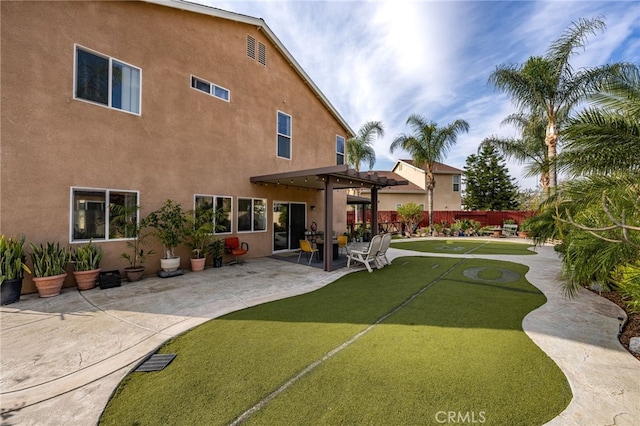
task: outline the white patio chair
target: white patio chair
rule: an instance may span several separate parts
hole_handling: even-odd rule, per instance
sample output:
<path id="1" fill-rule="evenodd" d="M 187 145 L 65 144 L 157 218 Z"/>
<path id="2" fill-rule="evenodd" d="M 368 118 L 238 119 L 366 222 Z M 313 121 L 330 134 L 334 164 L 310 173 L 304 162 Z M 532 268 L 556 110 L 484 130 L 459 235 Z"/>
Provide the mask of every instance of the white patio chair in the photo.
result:
<path id="1" fill-rule="evenodd" d="M 347 268 L 350 268 L 350 264 L 352 260 L 355 262 L 363 263 L 367 269 L 370 273 L 373 271 L 370 264 L 372 262 L 376 263 L 376 267 L 378 265 L 377 254 L 381 246 L 382 236 L 380 235 L 375 235 L 372 239 L 368 246 L 366 250 L 359 251 L 355 250 L 351 250 L 347 255 L 348 260 L 347 263 Z"/>
<path id="2" fill-rule="evenodd" d="M 379 251 L 376 255 L 376 262 L 379 269 L 386 265 L 391 265 L 391 261 L 386 257 L 386 253 L 389 247 L 392 238 L 391 234 L 388 233 L 383 235 L 382 240 Z"/>

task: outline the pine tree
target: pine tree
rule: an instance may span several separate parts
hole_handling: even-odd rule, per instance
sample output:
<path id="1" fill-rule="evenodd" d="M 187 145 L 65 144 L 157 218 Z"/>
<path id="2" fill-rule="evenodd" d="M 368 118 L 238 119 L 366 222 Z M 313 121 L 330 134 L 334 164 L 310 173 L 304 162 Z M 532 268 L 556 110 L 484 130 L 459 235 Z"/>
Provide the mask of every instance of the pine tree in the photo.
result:
<path id="1" fill-rule="evenodd" d="M 493 146 L 484 144 L 478 154 L 472 154 L 467 158 L 463 174 L 463 180 L 465 184 L 464 202 L 467 210 L 512 210 L 518 207 L 518 187 L 510 176 L 504 159 Z"/>

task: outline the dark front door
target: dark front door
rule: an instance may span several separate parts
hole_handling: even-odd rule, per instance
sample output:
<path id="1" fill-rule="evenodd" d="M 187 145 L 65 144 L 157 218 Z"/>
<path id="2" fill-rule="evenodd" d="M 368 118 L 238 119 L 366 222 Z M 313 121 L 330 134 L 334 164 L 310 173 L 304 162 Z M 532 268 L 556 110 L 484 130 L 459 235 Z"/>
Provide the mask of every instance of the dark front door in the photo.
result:
<path id="1" fill-rule="evenodd" d="M 306 220 L 306 205 L 301 203 L 278 202 L 274 202 L 273 208 L 274 234 L 274 251 L 291 250 L 299 248 L 299 240 L 304 239 L 304 235 Z"/>

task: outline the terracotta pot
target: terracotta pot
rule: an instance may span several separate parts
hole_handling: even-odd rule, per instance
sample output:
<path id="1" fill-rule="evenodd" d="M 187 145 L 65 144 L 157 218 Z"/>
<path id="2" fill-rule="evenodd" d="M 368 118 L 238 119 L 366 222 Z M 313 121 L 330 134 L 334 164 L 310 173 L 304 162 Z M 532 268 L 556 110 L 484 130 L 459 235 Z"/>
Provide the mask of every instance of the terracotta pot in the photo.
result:
<path id="1" fill-rule="evenodd" d="M 125 274 L 128 282 L 135 282 L 141 280 L 144 273 L 144 267 L 126 267 L 125 269 L 124 267 Z"/>
<path id="2" fill-rule="evenodd" d="M 528 238 L 528 231 L 519 231 L 518 234 L 519 237 L 522 238 Z"/>
<path id="3" fill-rule="evenodd" d="M 206 258 L 199 258 L 197 259 L 191 258 L 191 268 L 193 272 L 199 272 L 204 270 L 205 268 L 205 264 Z"/>
<path id="4" fill-rule="evenodd" d="M 68 273 L 64 273 L 59 275 L 43 277 L 34 277 L 33 280 L 39 293 L 39 296 L 43 298 L 59 295 L 65 279 Z"/>
<path id="5" fill-rule="evenodd" d="M 177 257 L 173 258 L 168 258 L 170 259 L 162 258 L 161 261 L 161 266 L 162 270 L 169 272 L 175 271 L 179 268 L 180 264 L 180 257 Z"/>
<path id="6" fill-rule="evenodd" d="M 19 278 L 11 280 L 6 280 L 0 285 L 1 291 L 1 304 L 6 305 L 17 302 L 19 301 L 21 293 L 23 278 Z"/>
<path id="7" fill-rule="evenodd" d="M 84 271 L 73 271 L 74 276 L 76 281 L 78 290 L 82 291 L 91 289 L 96 286 L 96 281 L 100 273 L 101 269 L 99 268 L 94 270 Z"/>

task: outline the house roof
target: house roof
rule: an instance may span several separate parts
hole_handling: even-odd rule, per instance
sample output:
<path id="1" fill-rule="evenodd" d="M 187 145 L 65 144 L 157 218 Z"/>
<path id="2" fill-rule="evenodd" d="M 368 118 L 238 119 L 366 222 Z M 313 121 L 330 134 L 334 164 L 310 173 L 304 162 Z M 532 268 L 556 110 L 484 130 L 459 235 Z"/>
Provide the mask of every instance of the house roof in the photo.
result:
<path id="1" fill-rule="evenodd" d="M 348 168 L 348 165 L 340 165 L 302 170 L 251 177 L 250 182 L 258 184 L 290 187 L 307 188 L 321 190 L 325 190 L 325 183 L 330 179 L 333 183 L 333 189 L 360 188 L 365 188 L 369 189 L 373 187 L 381 188 L 390 186 L 401 185 L 407 185 L 410 183 L 394 173 L 393 177 L 382 176 L 376 172 L 358 172 L 353 169 Z"/>
<path id="2" fill-rule="evenodd" d="M 458 174 L 463 173 L 463 170 L 458 169 L 454 167 L 438 162 L 434 162 L 433 167 L 433 174 Z M 399 163 L 401 162 L 405 163 L 422 170 L 425 170 L 424 165 L 418 166 L 413 160 L 407 159 L 400 159 L 396 164 L 393 169 L 395 170 Z"/>
<path id="3" fill-rule="evenodd" d="M 398 186 L 388 186 L 380 190 L 380 192 L 389 193 L 425 193 L 425 190 L 410 181 L 406 181 L 407 183 L 406 185 Z M 390 171 L 371 171 L 368 173 L 376 173 L 379 177 L 383 177 L 388 179 L 392 179 L 400 181 L 405 179 L 397 173 Z M 369 192 L 369 188 L 364 188 L 361 192 L 365 193 Z"/>
<path id="4" fill-rule="evenodd" d="M 349 125 L 300 65 L 268 26 L 262 18 L 256 18 L 249 16 L 227 11 L 213 7 L 181 0 L 143 0 L 141 1 L 207 15 L 219 18 L 247 24 L 254 26 L 265 34 L 265 35 L 281 53 L 295 71 L 317 96 L 320 101 L 341 125 L 350 133 L 347 137 L 352 137 L 356 134 Z"/>

